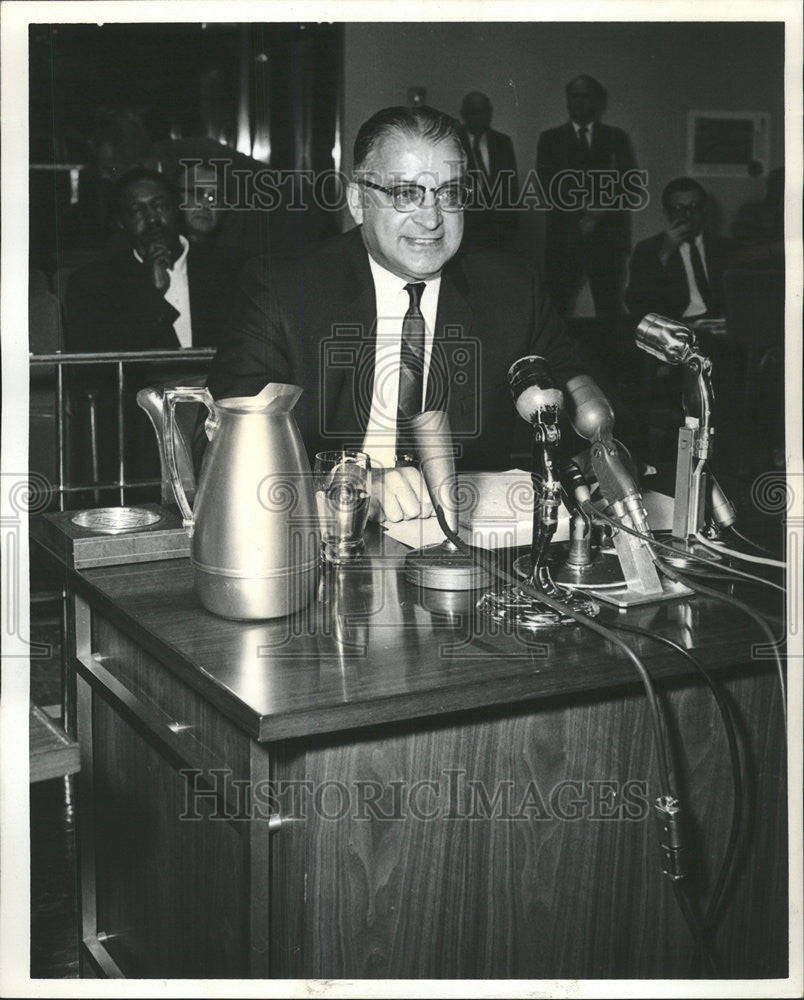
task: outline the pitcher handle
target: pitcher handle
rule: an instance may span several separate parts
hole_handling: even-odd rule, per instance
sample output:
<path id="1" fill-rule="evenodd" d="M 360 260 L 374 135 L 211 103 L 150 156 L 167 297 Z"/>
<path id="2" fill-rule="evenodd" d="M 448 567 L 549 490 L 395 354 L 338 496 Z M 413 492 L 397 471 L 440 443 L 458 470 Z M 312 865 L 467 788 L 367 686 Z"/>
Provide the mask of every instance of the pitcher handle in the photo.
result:
<path id="1" fill-rule="evenodd" d="M 193 513 L 188 501 L 178 472 L 175 451 L 175 406 L 177 402 L 199 402 L 204 404 L 211 415 L 207 418 L 206 427 L 207 433 L 211 437 L 217 424 L 217 410 L 212 396 L 206 387 L 178 387 L 164 392 L 163 400 L 164 410 L 163 443 L 171 486 L 182 515 L 183 525 L 191 538 L 194 531 L 194 522 Z"/>

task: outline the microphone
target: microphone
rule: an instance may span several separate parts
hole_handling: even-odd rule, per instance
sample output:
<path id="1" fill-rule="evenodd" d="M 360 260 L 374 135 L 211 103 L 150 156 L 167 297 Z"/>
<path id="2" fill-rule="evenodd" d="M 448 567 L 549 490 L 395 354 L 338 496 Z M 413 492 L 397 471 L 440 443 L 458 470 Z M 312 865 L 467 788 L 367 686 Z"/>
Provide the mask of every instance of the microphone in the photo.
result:
<path id="1" fill-rule="evenodd" d="M 508 379 L 515 407 L 524 420 L 531 424 L 555 424 L 563 407 L 563 393 L 556 383 L 544 357 L 531 355 L 518 360 L 509 368 Z"/>
<path id="2" fill-rule="evenodd" d="M 567 381 L 566 388 L 570 404 L 568 416 L 577 434 L 590 442 L 611 438 L 614 426 L 614 411 L 603 391 L 589 375 L 578 375 Z"/>
<path id="3" fill-rule="evenodd" d="M 617 443 L 613 437 L 614 415 L 611 405 L 602 390 L 590 376 L 578 375 L 569 380 L 566 385 L 569 407 L 568 416 L 576 432 L 591 443 L 590 455 L 593 469 L 603 495 L 621 516 L 627 512 L 636 530 L 647 531 L 648 527 L 641 492 L 636 482 L 635 475 L 629 468 L 630 459 L 625 448 Z"/>
<path id="4" fill-rule="evenodd" d="M 649 313 L 641 320 L 636 329 L 635 342 L 643 350 L 667 364 L 674 365 L 684 365 L 697 356 L 697 341 L 695 335 L 691 329 L 678 322 L 655 313 Z"/>

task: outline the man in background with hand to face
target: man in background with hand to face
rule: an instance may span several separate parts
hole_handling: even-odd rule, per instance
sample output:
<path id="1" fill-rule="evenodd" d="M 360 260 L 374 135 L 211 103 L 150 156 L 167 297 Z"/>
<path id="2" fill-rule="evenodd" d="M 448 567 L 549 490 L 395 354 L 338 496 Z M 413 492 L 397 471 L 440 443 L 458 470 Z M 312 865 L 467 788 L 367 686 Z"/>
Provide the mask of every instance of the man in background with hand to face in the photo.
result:
<path id="1" fill-rule="evenodd" d="M 135 168 L 116 182 L 114 197 L 117 222 L 126 238 L 124 245 L 113 253 L 78 269 L 69 279 L 65 303 L 65 342 L 70 351 L 126 351 L 215 345 L 231 304 L 235 285 L 237 260 L 206 246 L 192 247 L 179 230 L 179 202 L 176 190 L 162 174 L 143 168 Z"/>
<path id="2" fill-rule="evenodd" d="M 723 322 L 722 279 L 735 245 L 731 240 L 714 236 L 705 230 L 706 191 L 693 178 L 679 177 L 667 184 L 662 195 L 662 204 L 666 220 L 665 230 L 636 245 L 630 264 L 630 278 L 625 297 L 629 310 L 637 321 L 651 311 L 675 319 L 688 321 L 705 332 L 720 333 Z"/>
<path id="3" fill-rule="evenodd" d="M 161 173 L 138 167 L 123 175 L 114 186 L 115 215 L 124 238 L 112 253 L 78 268 L 68 280 L 63 316 L 65 349 L 71 352 L 126 352 L 142 350 L 172 350 L 216 344 L 233 299 L 240 258 L 208 246 L 191 246 L 179 230 L 179 202 L 177 192 Z M 114 365 L 77 366 L 71 382 L 78 405 L 90 390 L 97 393 L 100 472 L 102 480 L 116 477 L 116 389 Z M 167 373 L 140 363 L 128 369 L 126 402 L 130 460 L 127 470 L 129 477 L 149 476 L 158 469 L 156 445 L 145 418 L 134 402 L 136 390 Z"/>
<path id="4" fill-rule="evenodd" d="M 294 412 L 310 457 L 318 450 L 343 446 L 368 451 L 372 464 L 372 517 L 397 520 L 430 515 L 431 508 L 420 472 L 404 460 L 411 446 L 409 419 L 420 411 L 447 410 L 460 469 L 501 469 L 509 467 L 516 417 L 506 377 L 510 365 L 525 354 L 544 355 L 560 383 L 582 371 L 573 350 L 534 273 L 523 261 L 481 249 L 463 251 L 464 209 L 469 193 L 466 181 L 466 156 L 455 119 L 428 107 L 392 107 L 379 112 L 362 125 L 355 140 L 353 177 L 348 189 L 348 206 L 357 228 L 308 249 L 300 258 L 261 258 L 245 265 L 235 310 L 210 371 L 209 388 L 215 398 L 255 395 L 270 381 L 297 384 L 305 391 Z"/>

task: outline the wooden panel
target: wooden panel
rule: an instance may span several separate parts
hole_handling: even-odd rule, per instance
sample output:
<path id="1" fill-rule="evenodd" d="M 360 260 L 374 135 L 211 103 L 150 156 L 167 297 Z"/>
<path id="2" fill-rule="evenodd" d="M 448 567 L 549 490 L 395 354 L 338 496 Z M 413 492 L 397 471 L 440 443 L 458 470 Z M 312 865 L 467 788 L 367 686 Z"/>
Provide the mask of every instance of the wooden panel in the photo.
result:
<path id="1" fill-rule="evenodd" d="M 453 595 L 419 591 L 405 581 L 401 568 L 403 553 L 381 552 L 330 577 L 314 605 L 296 617 L 265 622 L 230 622 L 203 611 L 195 594 L 188 560 L 91 570 L 71 576 L 71 581 L 105 617 L 250 736 L 269 741 L 473 708 L 586 691 L 604 691 L 636 682 L 632 663 L 612 645 L 576 625 L 534 636 L 510 634 L 474 611 L 475 593 Z M 751 644 L 764 638 L 752 619 L 713 599 L 696 597 L 628 611 L 628 622 L 671 637 L 700 652 L 708 666 L 715 670 L 746 659 Z M 655 677 L 690 675 L 690 668 L 680 657 L 652 642 L 628 636 L 627 642 L 643 654 Z M 601 625 L 618 621 L 619 611 L 605 607 L 600 614 Z"/>
<path id="2" fill-rule="evenodd" d="M 288 743 L 277 759 L 277 778 L 330 785 L 318 804 L 331 817 L 350 806 L 341 818 L 326 818 L 310 803 L 304 821 L 285 823 L 275 841 L 274 890 L 282 918 L 274 945 L 275 974 L 324 978 L 399 977 L 512 978 L 687 977 L 692 940 L 662 873 L 650 804 L 657 790 L 650 725 L 642 697 L 628 697 L 595 702 L 588 699 L 531 712 L 510 712 L 439 727 L 406 726 L 340 739 Z M 739 712 L 756 785 L 753 835 L 717 941 L 730 976 L 783 976 L 786 965 L 786 815 L 779 729 L 754 720 L 774 718 L 779 710 L 773 676 L 732 679 L 728 687 Z M 727 753 L 710 695 L 697 687 L 673 692 L 667 698 L 683 743 L 679 774 L 700 837 L 700 891 L 709 893 L 727 838 L 731 799 Z M 394 817 L 393 782 L 401 792 L 396 818 L 380 818 L 365 803 L 370 783 L 383 792 L 378 808 Z M 420 785 L 419 809 L 437 813 L 431 820 L 418 816 L 412 790 L 422 781 L 436 781 L 437 787 Z M 468 782 L 480 782 L 491 799 L 488 806 L 469 790 Z"/>
<path id="3" fill-rule="evenodd" d="M 94 789 L 96 861 L 95 886 L 98 934 L 112 959 L 128 977 L 190 977 L 243 976 L 248 968 L 248 898 L 246 844 L 247 824 L 211 818 L 218 801 L 203 797 L 188 809 L 185 780 L 96 694 L 93 713 L 94 745 Z M 200 818 L 187 818 L 188 811 Z"/>
<path id="4" fill-rule="evenodd" d="M 129 638 L 97 614 L 92 615 L 92 647 L 102 668 L 121 681 L 128 690 L 146 706 L 162 716 L 165 724 L 192 744 L 204 770 L 225 766 L 230 769 L 232 778 L 247 778 L 250 766 L 249 740 L 242 732 L 196 693 L 179 681 L 161 664 L 146 653 Z"/>

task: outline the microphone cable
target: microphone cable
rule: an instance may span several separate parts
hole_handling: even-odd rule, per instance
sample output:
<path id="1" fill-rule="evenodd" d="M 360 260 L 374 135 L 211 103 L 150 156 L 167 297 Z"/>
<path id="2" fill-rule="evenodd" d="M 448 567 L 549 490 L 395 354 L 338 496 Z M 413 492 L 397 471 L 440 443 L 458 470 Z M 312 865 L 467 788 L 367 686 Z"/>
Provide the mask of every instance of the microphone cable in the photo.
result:
<path id="1" fill-rule="evenodd" d="M 485 558 L 491 554 L 467 544 L 448 525 L 441 505 L 435 505 L 434 509 L 439 524 L 445 536 L 464 554 L 478 561 L 485 569 L 490 570 L 501 580 L 520 589 L 523 593 L 596 633 L 623 651 L 635 667 L 644 688 L 652 720 L 661 794 L 654 802 L 655 814 L 660 829 L 659 842 L 663 872 L 671 881 L 677 902 L 697 948 L 708 957 L 715 974 L 719 975 L 716 958 L 708 949 L 704 923 L 695 911 L 688 897 L 680 889 L 679 883 L 688 877 L 685 858 L 688 852 L 678 798 L 673 794 L 668 763 L 672 755 L 660 704 L 652 679 L 644 664 L 630 646 L 608 628 L 522 580 L 516 578 L 500 567 L 498 561 Z"/>
<path id="2" fill-rule="evenodd" d="M 759 614 L 744 601 L 688 578 L 673 568 L 666 566 L 662 560 L 658 558 L 657 562 L 663 573 L 673 580 L 687 586 L 692 590 L 725 602 L 739 609 L 753 619 L 766 636 L 775 661 L 779 683 L 785 734 L 787 736 L 787 711 L 786 682 L 784 670 L 777 646 L 777 641 L 764 618 Z"/>
<path id="3" fill-rule="evenodd" d="M 738 539 L 744 543 L 758 550 L 766 553 L 767 555 L 772 556 L 773 554 L 771 550 L 743 535 L 731 524 L 727 529 Z"/>
<path id="4" fill-rule="evenodd" d="M 747 841 L 740 845 L 747 784 L 743 770 L 736 728 L 730 707 L 721 685 L 693 654 L 677 642 L 667 637 L 636 626 L 614 623 L 609 627 L 644 637 L 670 647 L 690 662 L 703 678 L 711 691 L 720 714 L 728 745 L 733 788 L 732 815 L 728 842 L 702 922 L 704 934 L 710 950 L 714 948 L 714 937 L 724 903 L 732 886 L 740 856 L 739 847 L 745 848 Z M 697 947 L 690 963 L 690 977 L 694 977 L 701 949 Z"/>
<path id="5" fill-rule="evenodd" d="M 638 531 L 595 509 L 588 501 L 583 505 L 594 518 L 599 518 L 647 542 L 651 548 L 655 562 L 667 577 L 688 587 L 692 590 L 733 605 L 753 619 L 764 633 L 768 639 L 776 664 L 779 681 L 785 730 L 787 733 L 787 718 L 786 687 L 784 671 L 778 652 L 776 641 L 766 621 L 746 603 L 730 595 L 704 585 L 672 568 L 653 551 L 654 545 L 676 554 L 677 550 Z M 731 569 L 730 573 L 765 583 L 786 594 L 786 588 L 754 576 Z M 712 565 L 711 561 L 690 554 L 690 559 Z M 717 568 L 724 571 L 729 567 L 723 566 Z"/>
<path id="6" fill-rule="evenodd" d="M 786 593 L 785 587 L 755 575 L 723 565 L 722 566 L 710 559 L 690 553 L 685 553 L 685 557 L 693 561 L 714 569 L 720 574 L 724 573 L 735 578 L 746 579 Z M 610 524 L 649 543 L 654 546 L 667 550 L 673 554 L 678 555 L 678 550 L 672 546 L 660 541 L 624 524 L 602 511 L 597 510 L 588 500 L 583 506 L 594 519 L 601 519 Z"/>
<path id="7" fill-rule="evenodd" d="M 756 556 L 734 550 L 723 545 L 706 538 L 701 532 L 696 532 L 695 537 L 703 546 L 717 553 L 723 554 L 752 563 L 770 566 L 775 568 L 786 569 L 787 565 L 786 562 L 764 557 Z"/>

